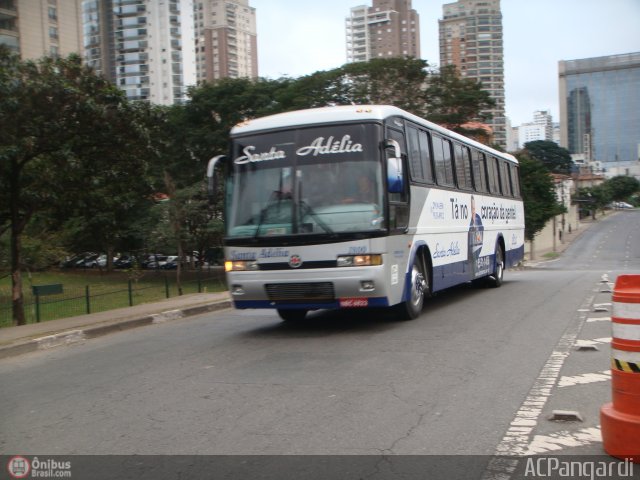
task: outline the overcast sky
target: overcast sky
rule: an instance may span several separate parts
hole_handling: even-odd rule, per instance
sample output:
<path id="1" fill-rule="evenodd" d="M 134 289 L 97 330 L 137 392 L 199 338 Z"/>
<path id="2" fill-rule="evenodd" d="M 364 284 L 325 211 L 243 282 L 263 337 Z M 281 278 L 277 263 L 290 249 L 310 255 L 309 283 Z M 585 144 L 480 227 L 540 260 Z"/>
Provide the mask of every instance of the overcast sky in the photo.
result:
<path id="1" fill-rule="evenodd" d="M 513 126 L 532 121 L 534 110 L 550 110 L 555 122 L 559 121 L 558 96 L 558 61 L 634 52 L 640 51 L 640 0 L 502 0 L 501 7 L 503 16 L 505 68 L 506 112 Z M 365 4 L 371 6 L 373 0 L 249 0 L 250 5 L 256 8 L 258 43 L 259 73 L 260 77 L 275 78 L 286 76 L 294 78 L 322 70 L 337 68 L 346 62 L 345 18 L 349 16 L 351 7 Z M 432 65 L 439 65 L 438 19 L 442 18 L 442 5 L 449 2 L 438 0 L 412 0 L 412 6 L 420 14 L 421 56 Z"/>

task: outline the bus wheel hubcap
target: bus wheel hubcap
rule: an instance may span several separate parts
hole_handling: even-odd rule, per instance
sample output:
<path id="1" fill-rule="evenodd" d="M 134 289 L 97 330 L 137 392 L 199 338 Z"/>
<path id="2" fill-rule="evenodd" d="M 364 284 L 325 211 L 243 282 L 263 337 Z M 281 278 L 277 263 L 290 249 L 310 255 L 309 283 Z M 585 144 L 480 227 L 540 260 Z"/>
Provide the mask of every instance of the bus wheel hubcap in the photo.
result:
<path id="1" fill-rule="evenodd" d="M 416 307 L 420 304 L 424 295 L 424 291 L 426 287 L 426 282 L 423 275 L 415 265 L 412 271 L 413 283 L 413 287 L 412 302 Z"/>

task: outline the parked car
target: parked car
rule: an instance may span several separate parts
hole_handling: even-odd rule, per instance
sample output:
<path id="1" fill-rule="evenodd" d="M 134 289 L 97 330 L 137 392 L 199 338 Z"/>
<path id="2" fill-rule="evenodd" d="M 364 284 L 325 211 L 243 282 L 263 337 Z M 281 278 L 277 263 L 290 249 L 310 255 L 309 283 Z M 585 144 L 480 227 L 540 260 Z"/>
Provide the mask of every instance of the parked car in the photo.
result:
<path id="1" fill-rule="evenodd" d="M 74 268 L 79 261 L 85 258 L 83 253 L 82 255 L 78 255 L 68 256 L 63 260 L 60 262 L 59 267 L 62 268 Z"/>
<path id="2" fill-rule="evenodd" d="M 101 254 L 99 255 L 95 255 L 85 260 L 84 265 L 85 268 L 107 268 L 107 254 Z M 112 260 L 114 261 L 117 259 L 115 258 Z"/>
<path id="3" fill-rule="evenodd" d="M 172 270 L 177 269 L 177 268 L 179 261 L 179 257 L 177 256 L 168 256 L 166 260 L 159 268 L 167 270 Z"/>
<path id="4" fill-rule="evenodd" d="M 147 257 L 141 264 L 142 267 L 146 269 L 159 269 L 165 262 L 166 264 L 167 257 L 166 255 L 156 254 L 152 254 Z"/>
<path id="5" fill-rule="evenodd" d="M 612 202 L 609 206 L 610 208 L 619 209 L 632 209 L 635 207 L 634 206 L 626 202 Z"/>
<path id="6" fill-rule="evenodd" d="M 91 264 L 92 260 L 96 259 L 99 255 L 95 253 L 89 252 L 85 252 L 77 257 L 77 259 L 74 264 L 72 268 L 87 268 Z"/>
<path id="7" fill-rule="evenodd" d="M 114 261 L 114 267 L 120 269 L 127 269 L 131 268 L 136 264 L 137 260 L 135 256 L 131 255 L 122 255 Z"/>

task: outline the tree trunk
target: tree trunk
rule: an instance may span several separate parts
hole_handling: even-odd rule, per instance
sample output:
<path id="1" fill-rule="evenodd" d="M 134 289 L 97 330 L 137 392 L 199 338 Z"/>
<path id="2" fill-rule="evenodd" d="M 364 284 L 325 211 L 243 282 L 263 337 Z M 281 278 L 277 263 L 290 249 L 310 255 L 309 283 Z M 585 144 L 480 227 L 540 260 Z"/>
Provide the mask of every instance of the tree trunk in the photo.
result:
<path id="1" fill-rule="evenodd" d="M 24 300 L 22 290 L 22 281 L 20 267 L 21 245 L 21 235 L 25 221 L 20 218 L 19 211 L 19 168 L 16 161 L 12 166 L 12 174 L 10 181 L 10 186 L 11 190 L 10 195 L 11 224 L 10 243 L 11 267 L 12 289 L 12 311 L 13 321 L 15 325 L 26 325 L 24 311 Z"/>
<path id="2" fill-rule="evenodd" d="M 113 262 L 114 252 L 114 247 L 110 246 L 108 248 L 107 246 L 107 251 L 106 268 L 107 272 L 112 272 L 114 268 Z"/>
<path id="3" fill-rule="evenodd" d="M 184 250 L 182 246 L 182 241 L 178 239 L 178 258 L 176 274 L 176 284 L 179 296 L 183 296 L 182 284 L 181 286 L 182 267 L 182 263 L 184 260 Z"/>
<path id="4" fill-rule="evenodd" d="M 170 221 L 174 235 L 177 241 L 178 251 L 178 260 L 176 272 L 176 286 L 180 297 L 183 293 L 181 283 L 182 270 L 181 265 L 184 259 L 182 244 L 182 224 L 181 205 L 179 205 L 179 201 L 176 197 L 176 188 L 172 178 L 168 171 L 164 170 L 164 183 L 171 202 L 169 207 Z"/>

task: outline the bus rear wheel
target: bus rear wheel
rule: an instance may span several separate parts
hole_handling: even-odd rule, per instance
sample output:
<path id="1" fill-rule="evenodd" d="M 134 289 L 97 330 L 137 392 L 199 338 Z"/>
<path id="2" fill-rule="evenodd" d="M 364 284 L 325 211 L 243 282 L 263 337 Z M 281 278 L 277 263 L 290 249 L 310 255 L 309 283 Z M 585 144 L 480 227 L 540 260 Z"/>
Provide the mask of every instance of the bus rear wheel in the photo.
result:
<path id="1" fill-rule="evenodd" d="M 296 322 L 304 320 L 308 311 L 304 309 L 278 309 L 277 312 L 281 319 L 285 322 Z"/>
<path id="2" fill-rule="evenodd" d="M 402 320 L 416 319 L 421 313 L 424 305 L 425 298 L 429 289 L 428 273 L 424 271 L 420 256 L 417 256 L 412 267 L 410 282 L 411 282 L 409 298 L 404 302 L 398 305 L 397 311 Z"/>
<path id="3" fill-rule="evenodd" d="M 500 287 L 503 284 L 504 268 L 505 263 L 504 258 L 504 253 L 502 248 L 500 245 L 496 248 L 495 261 L 495 266 L 494 271 L 489 278 L 490 284 L 491 287 L 496 288 Z"/>

